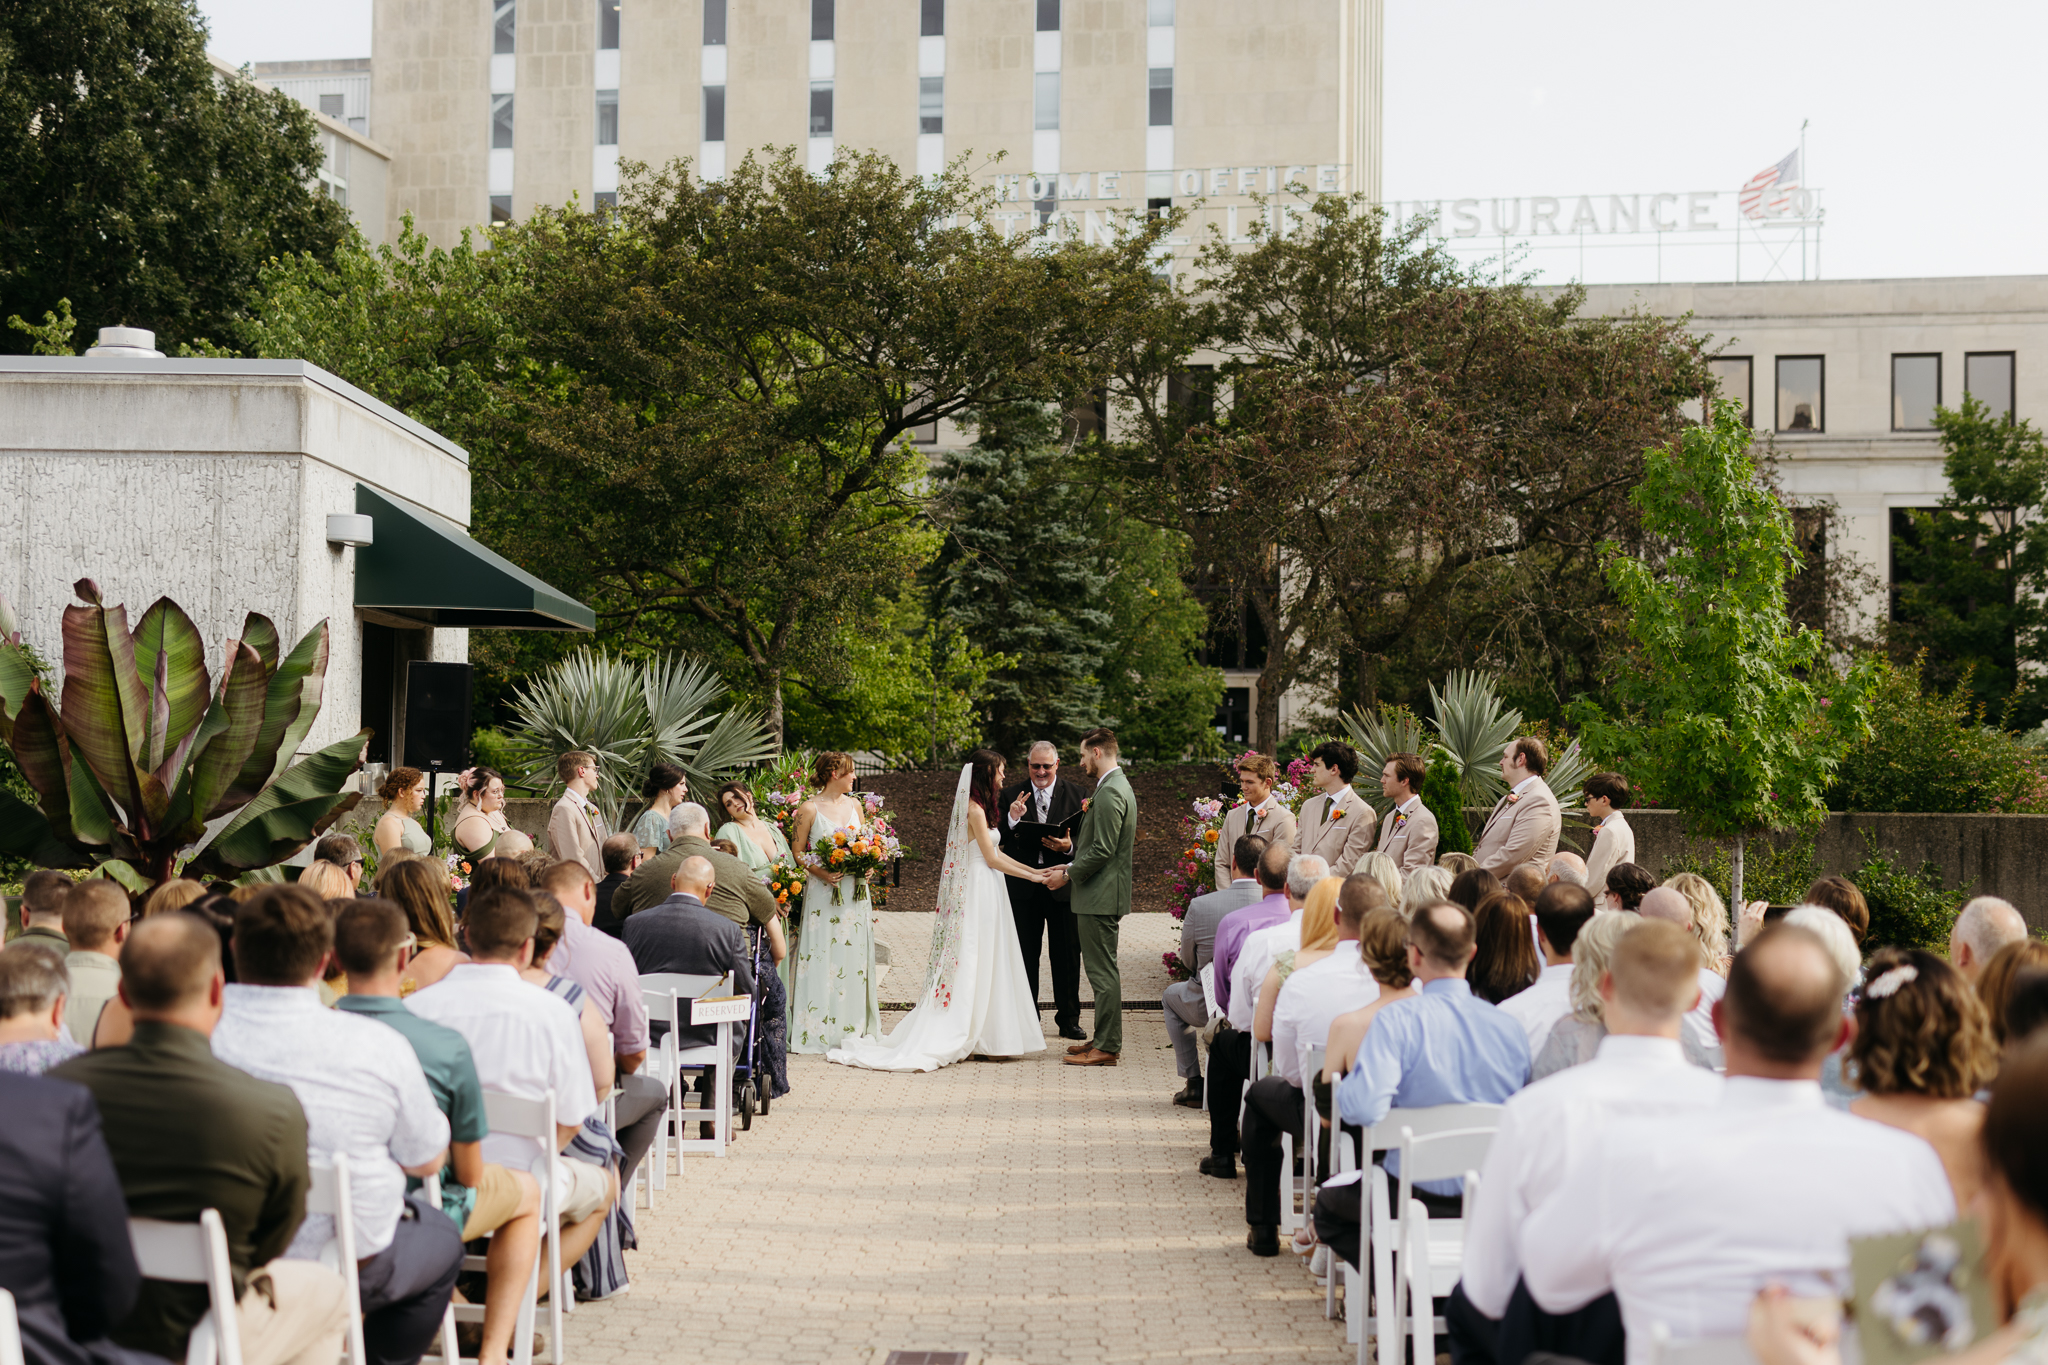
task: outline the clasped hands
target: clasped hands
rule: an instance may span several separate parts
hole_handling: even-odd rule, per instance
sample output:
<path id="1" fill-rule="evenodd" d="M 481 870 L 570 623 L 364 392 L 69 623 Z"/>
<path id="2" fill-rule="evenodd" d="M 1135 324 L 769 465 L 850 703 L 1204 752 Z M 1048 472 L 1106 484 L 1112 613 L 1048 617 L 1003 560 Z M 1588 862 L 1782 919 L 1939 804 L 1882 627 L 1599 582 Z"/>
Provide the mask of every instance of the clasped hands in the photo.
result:
<path id="1" fill-rule="evenodd" d="M 1042 884 L 1053 890 L 1057 890 L 1067 885 L 1070 880 L 1067 868 L 1063 866 L 1058 866 L 1044 870 L 1040 879 Z"/>

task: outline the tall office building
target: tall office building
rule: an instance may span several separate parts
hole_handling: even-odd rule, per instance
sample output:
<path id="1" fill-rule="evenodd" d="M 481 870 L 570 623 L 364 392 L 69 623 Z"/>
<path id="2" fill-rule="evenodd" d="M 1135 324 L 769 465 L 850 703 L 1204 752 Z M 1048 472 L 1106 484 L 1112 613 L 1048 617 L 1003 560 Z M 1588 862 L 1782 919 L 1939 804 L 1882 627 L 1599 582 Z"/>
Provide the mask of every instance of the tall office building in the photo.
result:
<path id="1" fill-rule="evenodd" d="M 718 177 L 761 146 L 794 146 L 810 168 L 821 171 L 839 148 L 872 148 L 923 174 L 965 154 L 974 177 L 1003 195 L 1005 229 L 1058 212 L 1076 234 L 1105 231 L 1122 211 L 1205 200 L 1204 216 L 1234 238 L 1250 230 L 1254 193 L 1296 184 L 1379 195 L 1382 0 L 921 0 L 375 0 L 373 66 L 376 136 L 393 150 L 390 216 L 410 213 L 435 240 L 450 241 L 466 226 L 521 217 L 539 204 L 603 203 L 617 196 L 619 162 L 691 158 L 701 176 Z"/>

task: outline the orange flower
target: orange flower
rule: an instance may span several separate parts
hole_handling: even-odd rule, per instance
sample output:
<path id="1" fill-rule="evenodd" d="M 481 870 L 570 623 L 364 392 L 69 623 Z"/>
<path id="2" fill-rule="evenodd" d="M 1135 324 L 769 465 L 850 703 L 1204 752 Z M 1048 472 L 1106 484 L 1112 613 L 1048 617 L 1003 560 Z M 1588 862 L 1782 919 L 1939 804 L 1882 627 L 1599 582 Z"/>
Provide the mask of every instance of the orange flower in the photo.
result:
<path id="1" fill-rule="evenodd" d="M 836 864 L 844 861 L 846 856 L 844 850 L 835 848 L 830 855 L 830 860 Z"/>
<path id="2" fill-rule="evenodd" d="M 1210 843 L 1215 843 L 1219 837 L 1220 831 L 1212 829 L 1204 832 L 1203 837 L 1204 841 Z"/>

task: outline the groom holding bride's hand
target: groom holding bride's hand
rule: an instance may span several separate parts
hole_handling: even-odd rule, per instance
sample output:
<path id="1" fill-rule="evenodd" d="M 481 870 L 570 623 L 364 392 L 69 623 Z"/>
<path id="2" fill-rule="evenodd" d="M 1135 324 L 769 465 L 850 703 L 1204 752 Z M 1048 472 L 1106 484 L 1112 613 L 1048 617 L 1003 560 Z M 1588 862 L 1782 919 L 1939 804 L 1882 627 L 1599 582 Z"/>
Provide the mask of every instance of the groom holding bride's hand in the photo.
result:
<path id="1" fill-rule="evenodd" d="M 1068 866 L 1052 868 L 1047 885 L 1055 890 L 1070 884 L 1082 959 L 1094 995 L 1094 1039 L 1068 1048 L 1067 1065 L 1117 1065 L 1122 1043 L 1121 992 L 1118 944 L 1121 917 L 1131 911 L 1132 869 L 1136 827 L 1136 801 L 1129 783 L 1119 765 L 1117 739 L 1111 731 L 1098 728 L 1082 738 L 1082 771 L 1093 780 L 1093 793 L 1086 798 L 1073 861 Z"/>

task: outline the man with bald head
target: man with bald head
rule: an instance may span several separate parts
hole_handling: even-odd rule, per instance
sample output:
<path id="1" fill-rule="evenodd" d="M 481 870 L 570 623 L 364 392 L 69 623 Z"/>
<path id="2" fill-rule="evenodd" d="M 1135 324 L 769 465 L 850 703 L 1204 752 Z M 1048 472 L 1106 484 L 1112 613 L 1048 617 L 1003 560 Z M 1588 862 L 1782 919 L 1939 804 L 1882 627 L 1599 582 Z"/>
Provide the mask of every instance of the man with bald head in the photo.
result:
<path id="1" fill-rule="evenodd" d="M 1776 1280 L 1798 1294 L 1834 1293 L 1849 1269 L 1849 1239 L 1940 1227 L 1956 1218 L 1954 1198 L 1939 1158 L 1921 1138 L 1829 1108 L 1819 1087 L 1823 1063 L 1850 1033 L 1839 1003 L 1848 984 L 1819 936 L 1794 925 L 1768 929 L 1737 956 L 1714 1016 L 1728 1062 L 1721 1099 L 1713 1109 L 1673 1117 L 1627 1120 L 1602 1127 L 1557 1190 L 1523 1224 L 1517 1244 L 1523 1278 L 1536 1306 L 1548 1314 L 1571 1313 L 1610 1291 L 1619 1299 L 1630 1363 L 1648 1360 L 1656 1323 L 1678 1340 L 1741 1337 L 1757 1287 Z M 1567 1341 L 1546 1348 L 1575 1355 Z"/>
<path id="2" fill-rule="evenodd" d="M 1569 850 L 1560 850 L 1551 857 L 1546 878 L 1549 883 L 1562 883 L 1582 887 L 1587 886 L 1587 865 L 1581 856 Z"/>
<path id="3" fill-rule="evenodd" d="M 1968 901 L 1960 912 L 1953 927 L 1949 947 L 1949 960 L 1974 987 L 1991 958 L 2000 948 L 2028 937 L 2028 928 L 2024 919 L 2010 902 L 1991 896 L 1981 896 Z"/>
<path id="4" fill-rule="evenodd" d="M 689 856 L 676 863 L 671 874 L 671 896 L 627 919 L 623 937 L 640 974 L 675 973 L 716 977 L 733 973 L 735 995 L 752 996 L 755 984 L 742 929 L 707 906 L 717 882 L 712 861 L 701 856 Z M 716 1039 L 716 1025 L 682 1026 L 678 1036 L 679 1047 L 710 1046 Z M 656 1020 L 656 1037 L 664 1030 Z"/>
<path id="5" fill-rule="evenodd" d="M 1684 1030 L 1687 1041 L 1717 1065 L 1721 1061 L 1720 1044 L 1712 1014 L 1713 1007 L 1721 999 L 1726 988 L 1726 978 L 1708 966 L 1705 948 L 1701 945 L 1697 982 L 1700 993 L 1699 1002 L 1685 1015 Z M 1637 912 L 1647 919 L 1662 921 L 1683 929 L 1698 942 L 1691 903 L 1679 892 L 1668 886 L 1658 886 L 1645 893 Z"/>

